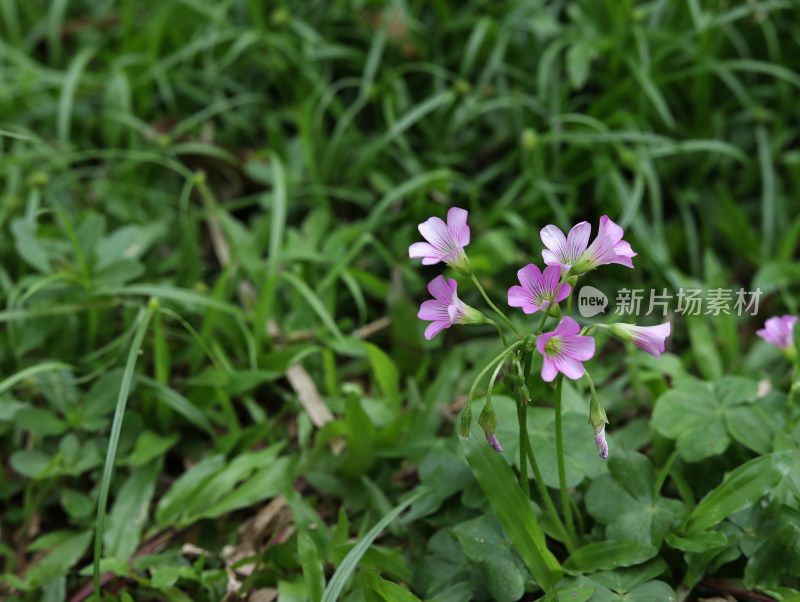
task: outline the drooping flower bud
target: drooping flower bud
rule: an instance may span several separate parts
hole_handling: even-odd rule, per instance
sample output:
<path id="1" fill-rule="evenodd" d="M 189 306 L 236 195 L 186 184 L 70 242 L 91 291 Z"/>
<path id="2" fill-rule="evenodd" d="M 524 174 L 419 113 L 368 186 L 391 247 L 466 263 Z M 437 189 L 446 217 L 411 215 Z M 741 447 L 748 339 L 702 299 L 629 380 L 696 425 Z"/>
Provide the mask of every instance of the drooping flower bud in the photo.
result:
<path id="1" fill-rule="evenodd" d="M 471 403 L 468 403 L 465 408 L 461 415 L 459 432 L 461 437 L 467 438 L 469 437 L 471 421 L 472 421 Z"/>
<path id="2" fill-rule="evenodd" d="M 489 435 L 487 431 L 486 436 L 487 441 L 493 448 L 498 453 L 503 451 L 501 446 L 497 438 L 494 434 Z"/>
<path id="3" fill-rule="evenodd" d="M 490 401 L 487 401 L 479 417 L 478 422 L 479 426 L 484 430 L 487 441 L 497 451 L 501 453 L 502 449 L 495 435 L 497 424 L 497 418 Z"/>
<path id="4" fill-rule="evenodd" d="M 609 450 L 605 435 L 605 425 L 609 423 L 605 411 L 593 393 L 590 408 L 590 413 L 589 424 L 593 427 L 595 434 L 595 442 L 601 458 L 607 458 Z"/>

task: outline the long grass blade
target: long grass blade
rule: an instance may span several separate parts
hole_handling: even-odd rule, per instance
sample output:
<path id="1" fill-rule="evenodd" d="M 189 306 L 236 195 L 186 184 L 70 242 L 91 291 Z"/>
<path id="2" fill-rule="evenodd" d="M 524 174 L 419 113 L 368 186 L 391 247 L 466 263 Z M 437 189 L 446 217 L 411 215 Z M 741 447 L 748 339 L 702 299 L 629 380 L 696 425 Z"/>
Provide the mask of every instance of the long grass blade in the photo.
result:
<path id="1" fill-rule="evenodd" d="M 132 383 L 136 362 L 143 340 L 151 319 L 158 306 L 157 299 L 151 299 L 147 307 L 142 309 L 138 317 L 138 326 L 131 345 L 124 370 L 111 430 L 108 449 L 104 466 L 98 502 L 95 537 L 93 569 L 94 589 L 95 598 L 101 601 L 100 586 L 100 563 L 102 551 L 104 524 L 110 486 L 116 453 L 126 406 Z"/>

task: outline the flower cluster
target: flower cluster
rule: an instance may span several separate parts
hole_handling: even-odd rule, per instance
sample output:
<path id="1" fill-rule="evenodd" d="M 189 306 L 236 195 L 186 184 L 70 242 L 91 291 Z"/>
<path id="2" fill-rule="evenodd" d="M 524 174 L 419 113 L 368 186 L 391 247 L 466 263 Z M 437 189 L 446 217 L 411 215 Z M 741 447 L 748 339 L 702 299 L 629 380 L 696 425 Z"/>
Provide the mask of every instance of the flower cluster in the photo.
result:
<path id="1" fill-rule="evenodd" d="M 470 230 L 467 224 L 468 211 L 454 207 L 448 211 L 446 223 L 436 216 L 419 225 L 419 230 L 426 241 L 412 244 L 409 249 L 410 258 L 422 258 L 422 265 L 432 265 L 443 262 L 471 279 L 491 307 L 514 332 L 520 340 L 509 346 L 499 324 L 457 298 L 457 280 L 439 275 L 429 283 L 428 289 L 433 298 L 422 304 L 417 317 L 430 322 L 425 331 L 425 337 L 430 340 L 444 329 L 456 324 L 493 324 L 500 332 L 506 351 L 499 357 L 484 409 L 478 422 L 484 430 L 487 440 L 496 451 L 503 451 L 495 434 L 497 420 L 491 405 L 491 389 L 500 367 L 509 359 L 515 367 L 513 377 L 508 379 L 509 387 L 516 392 L 519 405 L 526 405 L 530 397 L 527 391 L 527 376 L 520 368 L 524 357 L 530 366 L 530 355 L 538 351 L 543 357 L 541 377 L 545 382 L 553 382 L 559 374 L 574 380 L 585 376 L 584 363 L 595 355 L 595 339 L 589 334 L 596 328 L 604 329 L 623 340 L 632 343 L 658 359 L 665 348 L 665 339 L 670 333 L 670 323 L 647 327 L 628 324 L 596 325 L 583 328 L 569 315 L 561 316 L 554 330 L 542 333 L 549 316 L 560 317 L 559 303 L 567 301 L 567 315 L 571 308 L 570 297 L 579 276 L 602 265 L 619 264 L 633 268 L 632 258 L 637 255 L 623 238 L 624 230 L 607 216 L 601 217 L 596 238 L 589 244 L 591 226 L 587 221 L 575 225 L 566 236 L 554 224 L 542 228 L 540 235 L 544 248 L 542 257 L 546 267 L 542 270 L 532 262 L 517 271 L 519 284 L 508 288 L 507 302 L 510 307 L 519 308 L 526 314 L 544 312 L 536 334 L 523 335 L 505 315 L 491 302 L 472 271 L 465 249 L 470 241 Z M 591 393 L 590 422 L 595 432 L 595 441 L 601 457 L 608 457 L 608 447 L 605 436 L 606 416 L 596 397 L 590 378 Z M 468 435 L 471 416 L 470 398 L 462 418 L 462 435 Z"/>

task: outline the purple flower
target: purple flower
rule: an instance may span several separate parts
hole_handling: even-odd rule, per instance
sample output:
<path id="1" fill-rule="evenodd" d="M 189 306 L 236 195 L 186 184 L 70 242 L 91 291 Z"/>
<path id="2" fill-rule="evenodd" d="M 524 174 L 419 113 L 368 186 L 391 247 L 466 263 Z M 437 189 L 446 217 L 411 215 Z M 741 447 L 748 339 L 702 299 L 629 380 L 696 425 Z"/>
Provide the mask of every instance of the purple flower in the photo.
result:
<path id="1" fill-rule="evenodd" d="M 772 317 L 766 320 L 764 328 L 756 331 L 756 334 L 761 337 L 766 341 L 774 344 L 782 350 L 788 350 L 794 348 L 793 335 L 794 327 L 799 317 L 787 314 L 780 317 Z"/>
<path id="2" fill-rule="evenodd" d="M 568 271 L 578 260 L 587 249 L 591 227 L 588 222 L 583 221 L 573 227 L 566 237 L 560 229 L 552 224 L 541 229 L 540 234 L 541 240 L 547 248 L 541 252 L 547 266 L 556 265 L 561 266 L 561 270 Z"/>
<path id="3" fill-rule="evenodd" d="M 547 309 L 551 303 L 557 303 L 568 297 L 571 292 L 571 286 L 565 282 L 559 289 L 561 270 L 557 265 L 549 265 L 542 273 L 536 265 L 530 263 L 517 272 L 519 280 L 522 286 L 512 286 L 508 291 L 508 304 L 513 307 L 521 307 L 526 314 L 533 313 L 541 309 Z"/>
<path id="4" fill-rule="evenodd" d="M 609 449 L 608 444 L 606 440 L 605 433 L 605 427 L 604 425 L 600 427 L 600 429 L 595 431 L 595 441 L 600 457 L 604 459 L 608 457 L 608 453 Z"/>
<path id="5" fill-rule="evenodd" d="M 661 360 L 661 355 L 665 350 L 665 338 L 669 336 L 671 328 L 669 322 L 659 325 L 646 327 L 622 323 L 610 325 L 610 331 L 623 340 L 632 343 L 650 354 L 656 358 Z"/>
<path id="6" fill-rule="evenodd" d="M 606 264 L 617 263 L 633 268 L 631 258 L 636 255 L 627 242 L 622 240 L 623 229 L 606 216 L 602 216 L 597 236 L 590 246 L 588 243 L 590 227 L 587 222 L 581 222 L 572 228 L 567 237 L 555 226 L 549 225 L 541 230 L 541 238 L 547 249 L 543 250 L 543 258 L 548 265 L 559 265 L 575 274 L 581 274 Z"/>
<path id="7" fill-rule="evenodd" d="M 564 316 L 553 332 L 545 333 L 539 336 L 536 343 L 538 351 L 542 354 L 544 361 L 541 373 L 542 379 L 548 382 L 553 380 L 559 371 L 572 380 L 580 378 L 584 372 L 582 362 L 587 361 L 593 357 L 595 349 L 595 343 L 592 337 L 578 335 L 580 327 L 576 321 L 568 316 Z"/>
<path id="8" fill-rule="evenodd" d="M 413 243 L 409 248 L 409 256 L 413 258 L 422 257 L 422 265 L 433 265 L 442 261 L 460 271 L 468 272 L 469 268 L 468 260 L 463 248 L 470 243 L 470 230 L 466 223 L 468 214 L 466 210 L 455 207 L 451 207 L 447 213 L 447 224 L 438 217 L 432 217 L 417 226 L 420 232 L 427 242 L 421 242 Z"/>
<path id="9" fill-rule="evenodd" d="M 433 298 L 422 303 L 418 316 L 421 320 L 432 321 L 425 330 L 425 338 L 430 340 L 442 330 L 454 324 L 479 324 L 485 322 L 485 317 L 481 313 L 460 300 L 456 294 L 457 284 L 455 279 L 446 279 L 441 275 L 431 281 L 428 285 L 428 290 Z"/>
<path id="10" fill-rule="evenodd" d="M 491 445 L 494 450 L 498 452 L 503 452 L 502 448 L 495 434 L 490 435 L 487 431 L 485 434 L 487 442 Z"/>

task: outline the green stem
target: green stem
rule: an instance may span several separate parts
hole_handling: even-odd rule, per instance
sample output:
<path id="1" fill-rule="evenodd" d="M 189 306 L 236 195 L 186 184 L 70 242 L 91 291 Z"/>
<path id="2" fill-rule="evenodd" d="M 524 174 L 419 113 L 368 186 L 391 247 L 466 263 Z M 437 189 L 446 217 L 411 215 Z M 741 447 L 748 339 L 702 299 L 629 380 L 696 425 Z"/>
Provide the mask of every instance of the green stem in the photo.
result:
<path id="1" fill-rule="evenodd" d="M 522 340 L 516 342 L 503 351 L 486 365 L 476 378 L 472 385 L 468 395 L 468 405 L 471 401 L 478 384 L 484 375 L 498 362 L 504 361 L 511 353 L 515 349 L 520 346 L 523 342 Z"/>
<path id="2" fill-rule="evenodd" d="M 560 533 L 561 537 L 569 552 L 572 552 L 575 548 L 567 533 L 567 531 L 556 509 L 549 492 L 545 484 L 531 445 L 530 441 L 526 436 L 526 450 L 534 476 L 535 483 L 543 500 L 551 520 Z"/>
<path id="3" fill-rule="evenodd" d="M 595 387 L 592 379 L 588 371 L 584 369 L 584 375 L 587 380 L 589 384 L 593 400 L 597 398 Z"/>
<path id="4" fill-rule="evenodd" d="M 478 375 L 474 381 L 470 389 L 462 418 L 462 427 L 465 423 L 464 420 L 469 421 L 471 416 L 471 404 L 479 382 L 488 371 L 498 362 L 502 362 L 513 353 L 516 348 L 523 344 L 523 339 L 511 345 L 487 364 Z M 468 430 L 461 430 L 461 436 L 468 437 Z"/>
<path id="5" fill-rule="evenodd" d="M 514 326 L 501 310 L 495 306 L 488 296 L 478 280 L 473 274 L 470 277 L 477 287 L 488 304 L 509 326 L 517 335 L 521 340 L 522 335 Z"/>
<path id="6" fill-rule="evenodd" d="M 517 402 L 517 412 L 519 428 L 520 465 L 520 484 L 525 494 L 527 499 L 530 499 L 530 492 L 528 476 L 527 455 L 527 442 L 528 438 L 527 431 L 527 406 Z"/>
<path id="7" fill-rule="evenodd" d="M 500 336 L 502 341 L 505 348 L 508 348 L 508 344 L 504 334 L 502 330 L 499 325 L 495 321 L 488 318 L 486 318 L 487 322 L 493 325 L 497 330 Z"/>
<path id="8" fill-rule="evenodd" d="M 677 457 L 678 452 L 677 447 L 671 454 L 662 468 L 660 472 L 654 488 L 654 500 L 657 499 L 665 481 L 671 469 L 673 463 Z"/>
<path id="9" fill-rule="evenodd" d="M 555 428 L 558 472 L 562 506 L 570 541 L 575 545 L 576 537 L 572 513 L 566 481 L 563 444 L 562 421 L 562 402 L 561 398 L 562 388 L 562 376 L 559 374 L 556 380 L 555 391 Z"/>

